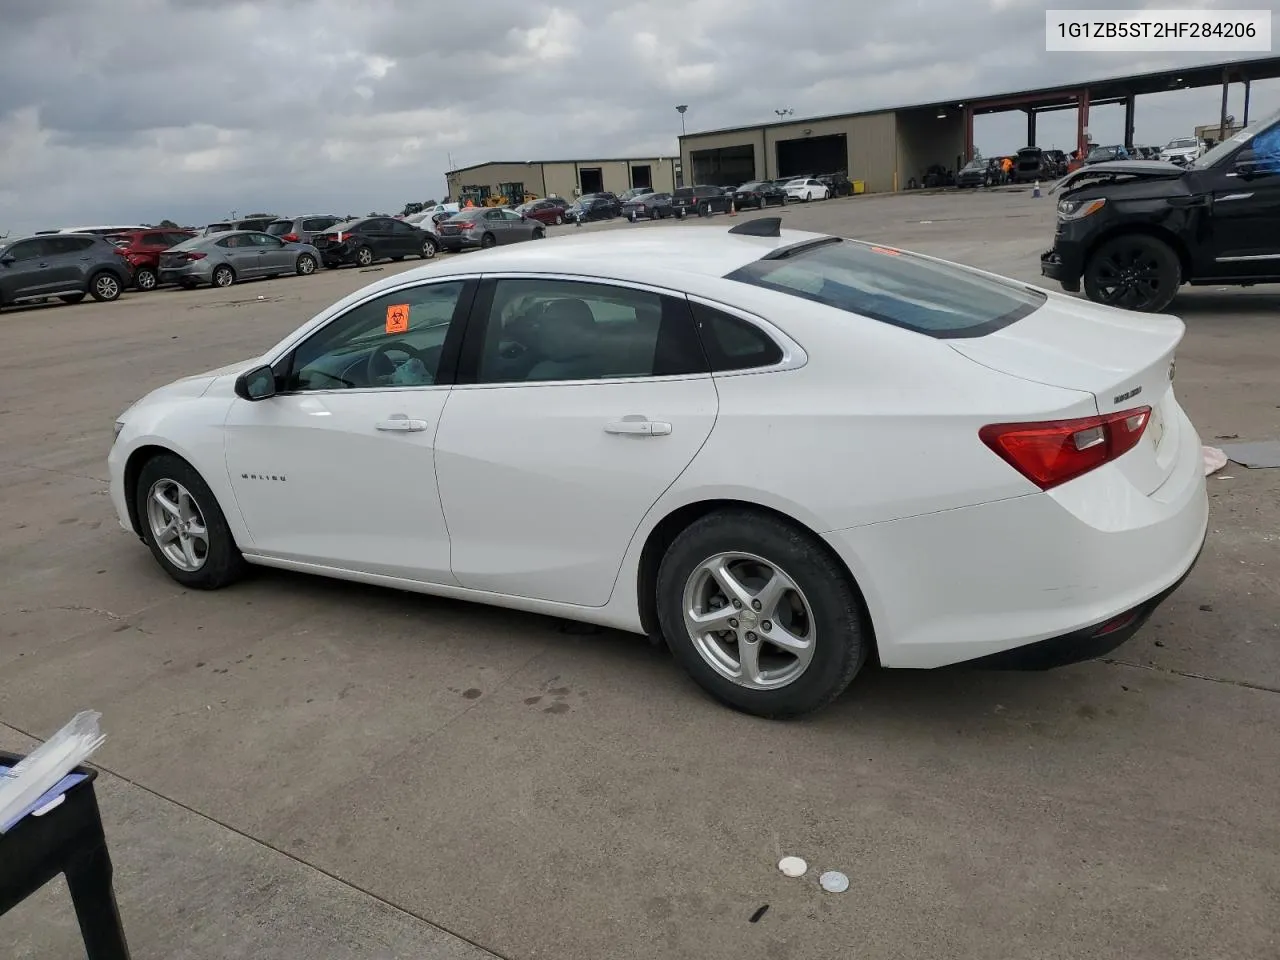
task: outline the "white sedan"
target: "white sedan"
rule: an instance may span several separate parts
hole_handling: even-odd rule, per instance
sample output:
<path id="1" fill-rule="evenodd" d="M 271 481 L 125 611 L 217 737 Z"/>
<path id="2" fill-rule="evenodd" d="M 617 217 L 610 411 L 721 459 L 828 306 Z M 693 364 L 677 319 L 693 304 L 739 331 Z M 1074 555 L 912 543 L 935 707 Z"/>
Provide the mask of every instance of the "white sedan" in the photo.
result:
<path id="1" fill-rule="evenodd" d="M 814 178 L 798 178 L 787 183 L 784 189 L 788 199 L 806 201 L 827 199 L 830 194 L 829 187 L 824 183 Z"/>
<path id="2" fill-rule="evenodd" d="M 889 247 L 793 231 L 766 217 L 731 228 L 663 228 L 515 245 L 412 270 L 374 283 L 320 313 L 258 358 L 162 386 L 121 415 L 109 459 L 112 497 L 122 526 L 140 537 L 172 578 L 192 588 L 222 588 L 256 564 L 489 603 L 663 637 L 685 669 L 716 698 L 739 709 L 775 718 L 803 714 L 835 699 L 871 656 L 887 667 L 928 668 L 997 655 L 1040 665 L 1092 656 L 1130 637 L 1193 565 L 1206 534 L 1207 503 L 1200 442 L 1171 387 L 1174 353 L 1185 331 L 1179 319 L 1124 312 Z"/>

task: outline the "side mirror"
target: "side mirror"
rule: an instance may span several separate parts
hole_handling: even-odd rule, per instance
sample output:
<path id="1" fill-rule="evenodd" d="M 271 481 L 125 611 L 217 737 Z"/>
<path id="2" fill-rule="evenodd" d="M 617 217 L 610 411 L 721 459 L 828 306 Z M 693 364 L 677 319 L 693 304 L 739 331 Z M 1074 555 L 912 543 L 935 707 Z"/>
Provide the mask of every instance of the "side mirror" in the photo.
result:
<path id="1" fill-rule="evenodd" d="M 253 402 L 269 399 L 276 394 L 275 373 L 271 366 L 263 365 L 246 372 L 237 377 L 234 387 L 235 394 L 242 399 Z"/>

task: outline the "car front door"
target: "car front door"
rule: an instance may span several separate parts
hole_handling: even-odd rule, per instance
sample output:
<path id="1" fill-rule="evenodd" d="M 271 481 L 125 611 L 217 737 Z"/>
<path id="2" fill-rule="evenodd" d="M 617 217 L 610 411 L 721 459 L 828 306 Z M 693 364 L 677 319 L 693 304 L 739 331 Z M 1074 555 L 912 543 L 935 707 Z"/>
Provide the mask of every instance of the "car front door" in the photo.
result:
<path id="1" fill-rule="evenodd" d="M 0 303 L 40 296 L 52 289 L 49 278 L 46 249 L 48 238 L 34 238 L 16 242 L 0 251 Z"/>
<path id="2" fill-rule="evenodd" d="M 230 481 L 257 554 L 276 559 L 434 583 L 451 583 L 449 538 L 436 485 L 433 442 L 449 395 L 452 361 L 475 288 L 475 281 L 456 280 L 412 283 L 358 303 L 310 334 L 275 364 L 278 394 L 257 402 L 236 399 L 226 420 L 226 459 Z"/>
<path id="3" fill-rule="evenodd" d="M 609 600 L 625 551 L 647 511 L 686 468 L 710 434 L 719 404 L 685 299 L 637 287 L 552 277 L 510 277 L 484 280 L 468 335 L 458 383 L 451 392 L 436 438 L 437 478 L 451 537 L 453 574 L 462 586 L 507 595 L 599 607 Z"/>
<path id="4" fill-rule="evenodd" d="M 1214 167 L 1208 174 L 1214 177 L 1211 216 L 1216 273 L 1225 276 L 1247 276 L 1272 277 L 1280 275 L 1280 122 L 1259 132 L 1239 147 L 1233 157 Z"/>
<path id="5" fill-rule="evenodd" d="M 256 233 L 250 235 L 259 252 L 259 257 L 262 273 L 270 275 L 294 272 L 296 252 L 279 239 L 266 233 Z"/>

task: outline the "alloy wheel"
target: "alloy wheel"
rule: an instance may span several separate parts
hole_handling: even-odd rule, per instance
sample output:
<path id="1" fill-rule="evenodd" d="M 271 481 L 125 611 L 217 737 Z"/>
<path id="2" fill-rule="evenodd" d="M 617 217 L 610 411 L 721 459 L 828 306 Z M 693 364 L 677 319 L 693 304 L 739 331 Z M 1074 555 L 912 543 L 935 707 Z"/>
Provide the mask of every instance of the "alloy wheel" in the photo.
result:
<path id="1" fill-rule="evenodd" d="M 99 277 L 95 283 L 95 289 L 98 295 L 105 300 L 112 300 L 119 296 L 119 284 L 115 278 L 109 275 L 104 275 Z"/>
<path id="2" fill-rule="evenodd" d="M 1139 309 L 1159 299 L 1162 280 L 1160 262 L 1150 250 L 1143 245 L 1137 244 L 1132 247 L 1116 248 L 1100 260 L 1097 269 L 1097 285 L 1105 304 L 1130 309 Z"/>
<path id="3" fill-rule="evenodd" d="M 698 564 L 685 583 L 682 606 L 684 621 L 695 650 L 714 671 L 737 685 L 758 691 L 786 687 L 802 675 L 812 661 L 816 642 L 816 622 L 811 605 L 793 578 L 775 564 L 749 553 L 719 553 Z"/>
<path id="4" fill-rule="evenodd" d="M 147 498 L 147 516 L 151 535 L 165 558 L 178 569 L 187 573 L 198 572 L 204 565 L 209 555 L 209 536 L 203 512 L 189 490 L 176 480 L 160 479 L 152 485 Z"/>

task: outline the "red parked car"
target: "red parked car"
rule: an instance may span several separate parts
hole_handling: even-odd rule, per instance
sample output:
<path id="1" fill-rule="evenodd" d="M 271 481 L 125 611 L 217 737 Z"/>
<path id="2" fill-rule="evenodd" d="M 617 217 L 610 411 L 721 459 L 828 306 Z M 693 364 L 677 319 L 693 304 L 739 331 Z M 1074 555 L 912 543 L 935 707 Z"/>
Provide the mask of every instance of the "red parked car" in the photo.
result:
<path id="1" fill-rule="evenodd" d="M 196 231 L 154 228 L 145 230 L 110 235 L 107 239 L 116 245 L 116 251 L 130 266 L 133 286 L 142 291 L 153 290 L 158 284 L 159 258 L 162 251 L 197 236 Z"/>
<path id="2" fill-rule="evenodd" d="M 549 198 L 537 200 L 524 204 L 517 208 L 516 212 L 547 225 L 557 225 L 565 223 L 565 214 L 568 204 L 563 198 Z"/>

